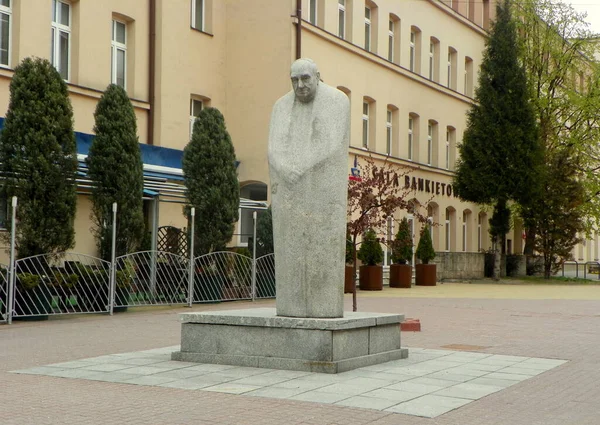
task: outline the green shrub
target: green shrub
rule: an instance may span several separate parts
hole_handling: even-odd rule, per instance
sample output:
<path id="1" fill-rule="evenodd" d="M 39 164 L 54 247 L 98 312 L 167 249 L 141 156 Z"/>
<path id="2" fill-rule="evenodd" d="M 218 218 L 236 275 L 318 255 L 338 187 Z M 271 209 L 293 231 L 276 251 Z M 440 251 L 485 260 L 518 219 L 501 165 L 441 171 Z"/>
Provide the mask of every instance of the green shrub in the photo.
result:
<path id="1" fill-rule="evenodd" d="M 56 287 L 62 287 L 70 289 L 74 287 L 77 283 L 79 279 L 79 274 L 72 274 L 64 273 L 57 271 L 53 271 L 52 276 L 52 285 Z"/>
<path id="2" fill-rule="evenodd" d="M 413 242 L 409 224 L 407 219 L 405 216 L 400 222 L 398 231 L 392 245 L 392 262 L 398 264 L 403 264 L 410 263 L 413 253 Z"/>
<path id="3" fill-rule="evenodd" d="M 41 282 L 41 278 L 38 274 L 24 273 L 17 273 L 17 285 L 20 289 L 25 290 L 31 290 L 37 287 Z"/>
<path id="4" fill-rule="evenodd" d="M 382 263 L 384 256 L 383 251 L 375 233 L 371 228 L 365 234 L 360 248 L 358 252 L 358 257 L 363 263 L 365 265 L 373 266 Z"/>
<path id="5" fill-rule="evenodd" d="M 415 255 L 423 264 L 427 264 L 435 258 L 435 252 L 433 248 L 430 231 L 430 226 L 431 225 L 427 224 L 422 231 Z"/>

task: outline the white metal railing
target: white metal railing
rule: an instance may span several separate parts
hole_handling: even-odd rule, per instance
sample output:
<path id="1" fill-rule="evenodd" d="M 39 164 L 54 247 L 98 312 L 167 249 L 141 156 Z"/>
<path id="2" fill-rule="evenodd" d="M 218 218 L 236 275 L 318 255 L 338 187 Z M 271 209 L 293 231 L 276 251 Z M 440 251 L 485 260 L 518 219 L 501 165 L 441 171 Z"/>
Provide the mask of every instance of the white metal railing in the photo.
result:
<path id="1" fill-rule="evenodd" d="M 113 313 L 115 307 L 120 308 L 149 305 L 191 304 L 201 302 L 215 302 L 275 297 L 274 253 L 257 258 L 226 251 L 216 252 L 192 258 L 158 250 L 137 252 L 116 257 L 114 253 L 114 232 L 112 262 L 88 255 L 75 253 L 42 254 L 16 260 L 15 256 L 16 212 L 16 199 L 13 200 L 10 259 L 8 267 L 0 265 L 0 320 L 10 324 L 14 318 L 87 313 Z M 113 222 L 117 219 L 116 203 L 113 207 Z M 191 240 L 194 241 L 192 212 Z M 192 242 L 190 252 L 194 252 Z"/>

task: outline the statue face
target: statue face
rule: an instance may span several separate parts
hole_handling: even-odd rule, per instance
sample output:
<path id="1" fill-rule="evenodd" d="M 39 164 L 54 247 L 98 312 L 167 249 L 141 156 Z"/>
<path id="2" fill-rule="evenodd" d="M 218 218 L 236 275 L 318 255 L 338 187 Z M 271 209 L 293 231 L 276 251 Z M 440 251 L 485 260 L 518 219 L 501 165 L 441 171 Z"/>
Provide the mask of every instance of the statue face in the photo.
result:
<path id="1" fill-rule="evenodd" d="M 313 100 L 316 92 L 320 77 L 314 66 L 305 61 L 297 61 L 292 65 L 291 76 L 292 85 L 297 99 L 302 102 L 309 102 Z"/>

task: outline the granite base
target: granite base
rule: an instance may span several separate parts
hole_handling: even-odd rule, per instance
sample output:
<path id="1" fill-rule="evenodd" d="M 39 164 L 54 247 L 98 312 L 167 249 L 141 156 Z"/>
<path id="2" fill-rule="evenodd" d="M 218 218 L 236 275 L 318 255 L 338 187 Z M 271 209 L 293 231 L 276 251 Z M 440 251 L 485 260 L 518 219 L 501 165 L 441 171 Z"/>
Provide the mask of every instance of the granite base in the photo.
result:
<path id="1" fill-rule="evenodd" d="M 346 312 L 344 317 L 331 319 L 279 317 L 274 309 L 268 308 L 250 309 L 181 314 L 182 327 L 181 350 L 172 354 L 173 360 L 242 366 L 329 373 L 336 373 L 407 357 L 409 351 L 400 347 L 400 323 L 405 319 L 403 315 L 393 314 Z"/>

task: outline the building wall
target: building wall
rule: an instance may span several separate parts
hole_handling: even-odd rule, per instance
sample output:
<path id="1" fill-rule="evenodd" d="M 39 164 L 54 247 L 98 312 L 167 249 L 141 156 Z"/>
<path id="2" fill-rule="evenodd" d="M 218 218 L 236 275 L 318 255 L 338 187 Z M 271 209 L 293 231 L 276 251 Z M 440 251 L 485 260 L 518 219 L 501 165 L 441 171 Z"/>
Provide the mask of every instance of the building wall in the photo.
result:
<path id="1" fill-rule="evenodd" d="M 444 251 L 446 247 L 446 208 L 451 209 L 449 250 L 462 251 L 463 220 L 466 216 L 467 240 L 464 249 L 469 252 L 489 248 L 487 221 L 489 214 L 473 204 L 460 202 L 454 195 L 419 191 L 419 179 L 432 181 L 448 187 L 465 125 L 465 114 L 472 102 L 472 95 L 484 44 L 484 2 L 469 2 L 473 15 L 470 21 L 466 3 L 444 1 L 346 0 L 346 38 L 338 37 L 338 1 L 317 0 L 317 22 L 310 24 L 309 0 L 303 0 L 302 55 L 317 61 L 324 83 L 344 89 L 351 99 L 351 138 L 348 161 L 371 154 L 380 160 L 387 157 L 392 163 L 411 168 L 410 177 L 416 179 L 417 188 L 412 196 L 424 209 L 429 204 L 434 208 L 434 248 Z M 289 68 L 296 56 L 296 0 L 206 0 L 206 25 L 202 30 L 192 29 L 190 0 L 156 0 L 155 68 L 153 142 L 159 146 L 183 150 L 190 137 L 190 99 L 203 100 L 205 105 L 219 108 L 224 115 L 240 164 L 238 168 L 240 183 L 269 182 L 266 152 L 271 108 L 275 101 L 290 90 Z M 148 112 L 150 108 L 150 0 L 77 0 L 72 2 L 71 65 L 69 89 L 74 110 L 76 132 L 93 133 L 93 113 L 104 88 L 110 83 L 111 49 L 111 21 L 117 19 L 127 24 L 127 89 L 135 108 L 140 142 L 148 142 Z M 28 55 L 50 58 L 51 0 L 15 1 L 13 6 L 11 62 L 7 68 L 0 67 L 0 116 L 8 105 L 11 68 Z M 80 199 L 77 223 L 77 252 L 93 252 L 93 243 L 88 240 L 89 198 Z M 179 204 L 160 203 L 159 225 L 187 226 Z M 431 165 L 426 159 L 428 121 L 438 125 Z M 370 104 L 368 147 L 363 150 L 362 129 L 363 102 L 365 98 Z M 408 157 L 408 116 L 418 117 L 413 132 L 415 142 L 413 158 Z M 365 50 L 365 4 L 371 8 L 371 51 Z M 392 151 L 386 156 L 387 108 L 393 110 Z M 429 40 L 436 39 L 436 70 L 429 79 Z M 454 130 L 448 170 L 445 163 L 445 134 L 448 127 Z M 395 22 L 393 60 L 387 58 L 390 16 Z M 410 30 L 418 32 L 420 39 L 411 71 Z M 450 46 L 453 50 L 452 83 L 448 84 L 447 55 Z M 471 61 L 467 87 L 464 78 L 467 56 Z M 480 214 L 486 214 L 481 226 L 482 244 L 477 238 Z"/>

